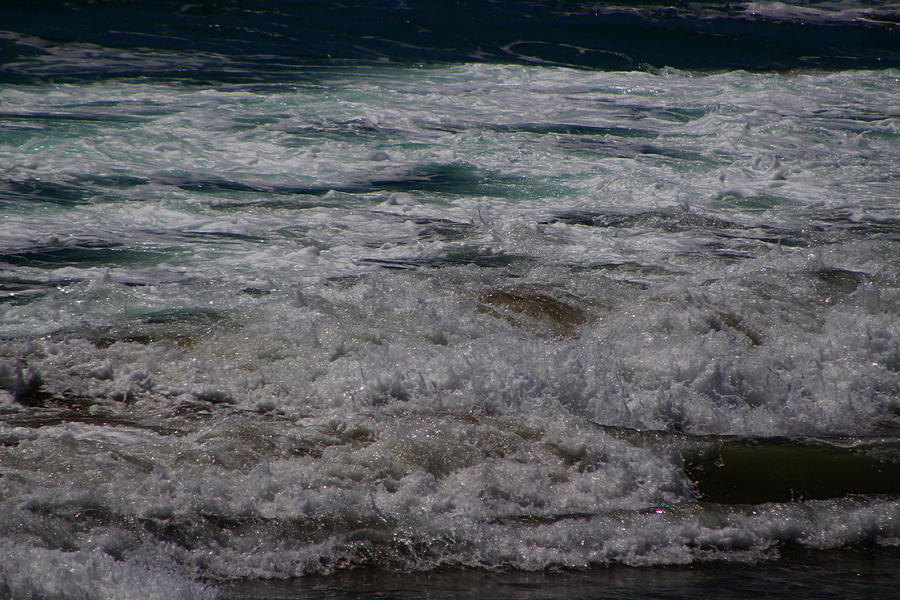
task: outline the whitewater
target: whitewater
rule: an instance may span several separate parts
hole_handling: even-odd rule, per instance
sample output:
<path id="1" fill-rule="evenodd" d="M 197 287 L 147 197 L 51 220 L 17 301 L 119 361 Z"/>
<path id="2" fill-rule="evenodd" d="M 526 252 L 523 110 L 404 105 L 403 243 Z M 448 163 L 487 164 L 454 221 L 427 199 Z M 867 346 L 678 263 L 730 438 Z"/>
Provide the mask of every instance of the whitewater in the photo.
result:
<path id="1" fill-rule="evenodd" d="M 766 562 L 791 548 L 819 551 L 864 547 L 888 552 L 900 545 L 900 443 L 900 206 L 897 202 L 900 122 L 897 69 L 765 72 L 658 69 L 600 71 L 528 64 L 337 64 L 294 66 L 275 81 L 217 83 L 150 77 L 51 81 L 62 54 L 101 70 L 124 60 L 201 69 L 209 57 L 135 49 L 139 57 L 86 44 L 61 47 L 8 33 L 45 53 L 16 67 L 49 79 L 44 83 L 4 83 L 0 93 L 0 597 L 212 598 L 231 580 L 287 579 L 366 567 L 401 572 L 467 568 L 536 571 L 600 567 Z"/>

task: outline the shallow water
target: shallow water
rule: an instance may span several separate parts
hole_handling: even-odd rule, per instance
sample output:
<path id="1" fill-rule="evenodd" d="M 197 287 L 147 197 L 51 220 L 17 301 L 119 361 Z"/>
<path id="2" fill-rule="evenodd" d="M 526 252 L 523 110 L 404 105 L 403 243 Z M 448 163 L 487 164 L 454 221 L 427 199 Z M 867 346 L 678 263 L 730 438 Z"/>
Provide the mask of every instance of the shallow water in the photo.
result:
<path id="1" fill-rule="evenodd" d="M 835 575 L 823 585 L 880 598 L 900 540 L 900 270 L 900 210 L 897 205 L 898 115 L 897 8 L 892 4 L 764 3 L 588 8 L 538 2 L 474 10 L 466 19 L 507 19 L 509 28 L 485 27 L 460 40 L 449 15 L 426 4 L 408 12 L 377 3 L 352 15 L 328 3 L 214 4 L 210 11 L 162 2 L 149 11 L 114 3 L 3 14 L 0 122 L 0 592 L 15 597 L 320 597 L 352 593 L 452 596 L 457 576 L 476 579 L 475 598 L 520 585 L 556 597 L 596 597 L 596 586 L 620 586 L 626 597 L 678 597 L 723 584 L 734 598 L 751 593 L 757 576 L 815 586 L 804 570 Z M 761 31 L 774 39 L 770 54 L 752 51 Z M 731 36 L 746 42 L 742 50 L 711 52 Z M 628 42 L 595 34 L 633 26 Z"/>
<path id="2" fill-rule="evenodd" d="M 897 556 L 890 553 L 841 552 L 807 556 L 800 553 L 787 560 L 766 564 L 732 566 L 719 564 L 685 567 L 611 567 L 584 572 L 538 573 L 476 571 L 389 575 L 379 572 L 353 572 L 331 577 L 316 577 L 284 581 L 246 582 L 227 587 L 224 598 L 233 599 L 291 599 L 318 600 L 368 597 L 387 598 L 471 599 L 490 598 L 524 600 L 610 599 L 669 600 L 692 598 L 728 599 L 757 597 L 774 598 L 893 598 L 896 593 Z"/>

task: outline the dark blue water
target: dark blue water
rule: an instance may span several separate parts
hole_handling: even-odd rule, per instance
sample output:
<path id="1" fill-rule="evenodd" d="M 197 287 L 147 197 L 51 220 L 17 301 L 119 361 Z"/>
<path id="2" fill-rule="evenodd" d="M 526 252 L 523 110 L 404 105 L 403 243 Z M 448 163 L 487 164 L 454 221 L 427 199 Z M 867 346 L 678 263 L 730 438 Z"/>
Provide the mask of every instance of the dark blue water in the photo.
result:
<path id="1" fill-rule="evenodd" d="M 572 66 L 581 68 L 626 70 L 651 68 L 783 70 L 788 69 L 888 68 L 900 65 L 897 4 L 890 2 L 670 2 L 454 1 L 374 1 L 349 3 L 289 0 L 208 2 L 152 1 L 61 2 L 38 0 L 34 2 L 7 1 L 0 10 L 1 29 L 39 38 L 42 42 L 16 36 L 0 39 L 0 81 L 58 80 L 67 81 L 126 76 L 149 76 L 199 81 L 268 80 L 281 77 L 298 66 L 335 61 L 360 61 L 404 63 L 491 62 Z M 45 71 L 29 65 L 32 59 L 47 58 L 46 44 L 90 44 L 140 53 L 115 62 L 80 70 L 77 63 Z M 166 64 L 144 59 L 158 50 L 183 54 L 185 64 Z"/>

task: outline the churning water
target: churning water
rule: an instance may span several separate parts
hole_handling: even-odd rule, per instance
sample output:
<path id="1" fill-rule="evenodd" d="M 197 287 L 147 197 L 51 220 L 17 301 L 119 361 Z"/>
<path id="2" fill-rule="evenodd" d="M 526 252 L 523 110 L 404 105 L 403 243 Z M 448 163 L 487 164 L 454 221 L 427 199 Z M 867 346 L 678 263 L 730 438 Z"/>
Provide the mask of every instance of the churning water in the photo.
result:
<path id="1" fill-rule="evenodd" d="M 552 574 L 562 569 L 692 566 L 717 574 L 731 564 L 767 565 L 788 552 L 813 557 L 864 551 L 885 571 L 896 566 L 900 531 L 900 69 L 896 4 L 812 2 L 611 6 L 605 3 L 372 3 L 360 8 L 287 2 L 69 4 L 0 10 L 0 525 L 0 598 L 214 598 L 233 583 L 320 576 L 362 566 L 380 573 L 511 569 L 510 586 L 535 571 L 543 594 L 514 597 L 558 597 Z M 483 574 L 473 597 L 499 597 Z M 244 592 L 256 598 L 282 591 L 251 585 Z M 590 596 L 580 583 L 566 593 Z"/>

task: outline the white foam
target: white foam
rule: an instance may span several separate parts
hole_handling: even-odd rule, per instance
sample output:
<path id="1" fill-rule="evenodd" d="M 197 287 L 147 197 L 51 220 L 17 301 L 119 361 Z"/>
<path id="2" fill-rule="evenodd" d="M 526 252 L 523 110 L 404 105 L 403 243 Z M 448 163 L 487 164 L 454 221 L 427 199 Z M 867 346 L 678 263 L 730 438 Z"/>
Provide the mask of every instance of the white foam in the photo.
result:
<path id="1" fill-rule="evenodd" d="M 108 596 L 132 593 L 206 597 L 193 577 L 286 577 L 361 565 L 413 568 L 466 565 L 528 568 L 606 564 L 679 564 L 711 559 L 754 560 L 770 556 L 781 543 L 828 549 L 861 543 L 897 545 L 896 502 L 875 498 L 727 509 L 697 504 L 673 446 L 647 447 L 612 438 L 590 423 L 730 435 L 864 435 L 896 424 L 898 372 L 896 205 L 888 175 L 897 161 L 896 72 L 759 74 L 613 73 L 487 65 L 424 68 L 373 68 L 361 79 L 324 78 L 318 90 L 175 89 L 160 83 L 116 82 L 3 89 L 0 101 L 14 113 L 92 115 L 94 121 L 33 118 L 22 145 L 0 145 L 3 180 L 23 197 L 5 213 L 0 243 L 3 253 L 37 260 L 3 268 L 11 288 L 26 286 L 30 301 L 5 302 L 0 325 L 4 416 L 35 427 L 1 429 L 0 530 L 6 586 L 17 593 L 91 595 L 99 580 L 111 581 Z M 483 292 L 549 295 L 584 312 L 584 322 L 565 324 L 549 309 L 485 302 Z M 92 244 L 137 251 L 127 260 L 38 262 L 40 249 L 84 249 Z M 27 409 L 15 375 L 30 368 L 44 382 Z M 60 190 L 89 190 L 72 202 Z"/>
<path id="2" fill-rule="evenodd" d="M 780 2 L 747 2 L 744 9 L 748 15 L 792 22 L 840 22 L 844 23 L 858 21 L 881 22 L 887 24 L 894 22 L 894 18 L 900 13 L 900 7 L 895 3 L 889 2 L 879 3 L 875 6 L 871 6 L 864 3 L 842 2 L 826 2 L 816 3 L 816 6 L 802 6 Z"/>
<path id="3" fill-rule="evenodd" d="M 65 552 L 26 546 L 18 542 L 0 538 L 0 593 L 11 598 L 101 599 L 114 597 L 124 599 L 168 599 L 203 600 L 217 597 L 214 588 L 198 583 L 190 577 L 171 571 L 169 567 L 144 564 L 140 562 L 118 561 L 108 555 L 95 551 Z"/>

